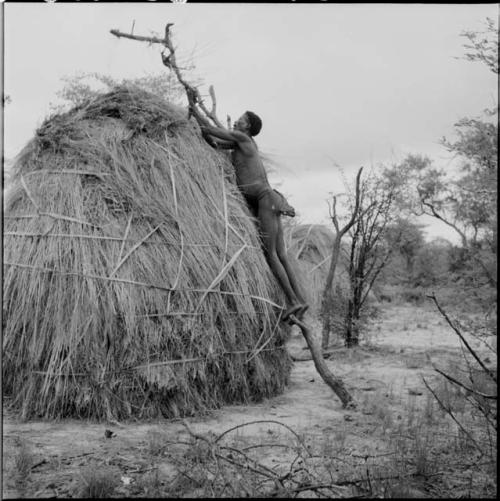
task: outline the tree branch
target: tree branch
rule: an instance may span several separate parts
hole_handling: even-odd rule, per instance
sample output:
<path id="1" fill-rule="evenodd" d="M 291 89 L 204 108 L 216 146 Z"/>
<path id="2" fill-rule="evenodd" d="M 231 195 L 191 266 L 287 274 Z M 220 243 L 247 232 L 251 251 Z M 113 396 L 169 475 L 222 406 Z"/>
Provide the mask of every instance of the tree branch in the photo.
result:
<path id="1" fill-rule="evenodd" d="M 446 313 L 441 307 L 435 295 L 426 296 L 433 300 L 442 316 L 444 317 L 447 322 L 459 337 L 466 347 L 467 349 L 485 372 L 496 384 L 497 381 L 496 376 L 488 369 L 472 347 L 468 343 L 464 336 L 452 322 Z"/>
<path id="2" fill-rule="evenodd" d="M 198 122 L 200 117 L 197 113 L 196 106 L 198 104 L 205 115 L 215 124 L 219 127 L 225 128 L 218 119 L 215 113 L 216 108 L 215 93 L 212 86 L 210 88 L 210 94 L 213 101 L 212 112 L 207 109 L 197 88 L 189 84 L 184 78 L 177 64 L 175 50 L 171 40 L 170 29 L 175 23 L 167 23 L 165 30 L 165 36 L 163 39 L 156 37 L 149 37 L 130 34 L 121 32 L 115 29 L 110 30 L 110 33 L 118 38 L 125 38 L 133 40 L 163 45 L 170 53 L 166 57 L 162 51 L 162 61 L 165 66 L 174 72 L 179 82 L 185 89 L 190 108 L 193 110 L 193 114 Z"/>
<path id="3" fill-rule="evenodd" d="M 458 233 L 461 238 L 463 247 L 467 247 L 468 243 L 466 235 L 454 224 L 446 219 L 437 212 L 434 205 L 421 198 L 421 204 L 427 207 L 431 210 L 431 215 L 435 217 L 444 223 L 452 228 Z"/>
<path id="4" fill-rule="evenodd" d="M 476 390 L 465 385 L 451 376 L 442 371 L 436 367 L 434 365 L 434 370 L 440 374 L 451 382 L 459 386 L 468 392 L 479 396 L 483 398 L 488 399 L 497 400 L 497 395 L 490 395 L 479 392 Z"/>
<path id="5" fill-rule="evenodd" d="M 378 268 L 373 275 L 369 283 L 365 293 L 360 302 L 362 306 L 363 305 L 370 291 L 371 290 L 376 279 L 386 264 L 392 254 L 394 250 L 393 246 L 387 253 L 385 257 L 380 264 Z"/>
<path id="6" fill-rule="evenodd" d="M 334 242 L 331 261 L 324 289 L 323 298 L 331 289 L 338 259 L 341 240 L 345 234 L 354 224 L 359 211 L 360 199 L 360 179 L 363 168 L 362 166 L 358 172 L 356 178 L 355 205 L 350 219 L 346 225 L 341 229 L 339 231 L 339 224 L 335 209 L 336 203 L 336 197 L 333 197 L 333 203 L 331 217 L 333 223 L 337 231 Z"/>
<path id="7" fill-rule="evenodd" d="M 484 454 L 479 445 L 474 439 L 471 435 L 463 426 L 455 416 L 450 408 L 444 404 L 434 391 L 432 389 L 423 376 L 422 378 L 424 384 L 434 397 L 443 410 L 448 414 L 470 440 L 474 444 L 481 455 L 485 455 Z"/>
<path id="8" fill-rule="evenodd" d="M 322 345 L 325 349 L 329 343 L 330 326 L 328 310 L 331 300 L 331 291 L 340 252 L 341 241 L 346 232 L 353 226 L 359 213 L 360 201 L 360 180 L 363 167 L 360 167 L 356 176 L 355 195 L 355 205 L 350 219 L 346 225 L 341 229 L 340 228 L 336 210 L 336 197 L 334 196 L 332 201 L 332 205 L 330 209 L 330 216 L 336 230 L 336 233 L 333 245 L 330 264 L 328 273 L 323 291 L 322 300 L 322 307 L 321 315 L 323 319 L 322 340 Z"/>

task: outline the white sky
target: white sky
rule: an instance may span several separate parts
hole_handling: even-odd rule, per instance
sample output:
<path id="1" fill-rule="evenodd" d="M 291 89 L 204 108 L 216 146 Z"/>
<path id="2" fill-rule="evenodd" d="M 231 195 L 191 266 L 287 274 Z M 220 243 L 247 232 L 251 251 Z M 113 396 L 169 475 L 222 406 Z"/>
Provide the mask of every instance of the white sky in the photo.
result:
<path id="1" fill-rule="evenodd" d="M 450 155 L 437 143 L 443 135 L 451 136 L 454 123 L 461 117 L 479 115 L 483 109 L 498 103 L 497 79 L 484 65 L 459 59 L 464 55 L 462 30 L 482 30 L 486 17 L 498 19 L 498 4 L 281 4 L 180 4 L 145 2 L 104 4 L 4 3 L 4 87 L 13 100 L 5 109 L 4 157 L 14 158 L 42 122 L 62 85 L 60 78 L 82 71 L 105 73 L 119 79 L 163 72 L 158 49 L 143 43 L 114 38 L 108 31 L 113 28 L 129 32 L 135 19 L 135 35 L 162 34 L 167 22 L 175 22 L 173 31 L 179 57 L 192 57 L 197 69 L 189 76 L 202 78 L 207 86 L 213 83 L 218 99 L 218 115 L 223 121 L 228 113 L 234 119 L 249 108 L 263 119 L 263 129 L 256 139 L 262 151 L 272 155 L 280 165 L 269 180 L 286 194 L 304 223 L 328 223 L 327 194 L 345 192 L 338 164 L 351 184 L 358 167 L 395 161 L 410 153 L 427 154 L 440 166 L 451 167 Z M 427 227 L 429 237 L 442 236 L 455 240 L 453 232 L 435 223 Z"/>

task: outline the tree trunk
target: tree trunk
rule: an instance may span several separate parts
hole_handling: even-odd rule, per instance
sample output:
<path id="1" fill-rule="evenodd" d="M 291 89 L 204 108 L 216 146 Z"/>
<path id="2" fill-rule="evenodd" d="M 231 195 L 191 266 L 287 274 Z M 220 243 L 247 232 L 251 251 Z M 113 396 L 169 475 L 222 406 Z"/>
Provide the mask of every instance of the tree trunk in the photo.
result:
<path id="1" fill-rule="evenodd" d="M 359 311 L 354 311 L 353 314 L 351 321 L 350 332 L 350 336 L 349 340 L 348 347 L 353 348 L 351 347 L 359 346 L 359 317 L 360 319 Z"/>
<path id="2" fill-rule="evenodd" d="M 341 379 L 335 376 L 329 369 L 323 357 L 321 346 L 316 340 L 311 330 L 307 325 L 300 321 L 293 315 L 289 317 L 295 324 L 299 326 L 311 352 L 316 369 L 322 378 L 332 389 L 342 402 L 344 408 L 355 408 L 355 403 L 352 397 L 345 387 Z"/>
<path id="3" fill-rule="evenodd" d="M 331 329 L 331 321 L 333 297 L 332 287 L 339 256 L 342 233 L 337 232 L 333 245 L 331 261 L 323 293 L 321 309 L 322 329 L 322 342 L 321 344 L 324 350 L 328 347 Z"/>
<path id="4" fill-rule="evenodd" d="M 323 349 L 327 349 L 329 343 L 332 323 L 333 305 L 333 294 L 332 287 L 339 256 L 342 238 L 346 233 L 355 223 L 358 215 L 360 203 L 360 180 L 363 167 L 358 170 L 356 178 L 355 199 L 355 205 L 349 222 L 341 229 L 340 229 L 336 211 L 336 198 L 334 195 L 330 215 L 336 230 L 329 270 L 324 289 L 322 299 L 321 309 L 322 331 L 322 340 L 321 345 Z"/>
<path id="5" fill-rule="evenodd" d="M 331 325 L 332 308 L 333 300 L 333 295 L 331 290 L 324 293 L 322 300 L 321 312 L 322 326 L 322 340 L 321 345 L 323 350 L 327 349 L 330 341 Z"/>
<path id="6" fill-rule="evenodd" d="M 359 345 L 359 323 L 361 308 L 361 283 L 357 281 L 352 297 L 349 301 L 346 319 L 346 324 L 345 345 L 350 348 Z"/>
<path id="7" fill-rule="evenodd" d="M 364 273 L 366 262 L 366 256 L 363 239 L 361 242 L 361 248 L 357 258 L 357 262 L 354 262 L 350 272 L 351 280 L 351 284 L 352 296 L 349 302 L 346 325 L 346 337 L 345 339 L 346 347 L 353 347 L 359 345 L 359 321 L 361 306 L 363 285 L 364 281 Z"/>
<path id="8" fill-rule="evenodd" d="M 345 345 L 349 348 L 353 346 L 353 307 L 354 307 L 352 299 L 349 299 L 348 305 L 348 309 L 346 319 Z"/>

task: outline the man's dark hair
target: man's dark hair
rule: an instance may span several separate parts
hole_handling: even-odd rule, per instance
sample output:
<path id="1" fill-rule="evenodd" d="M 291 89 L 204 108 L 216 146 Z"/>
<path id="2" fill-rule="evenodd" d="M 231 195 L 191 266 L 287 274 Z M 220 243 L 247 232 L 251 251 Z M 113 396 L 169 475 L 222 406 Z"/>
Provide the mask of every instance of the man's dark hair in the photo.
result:
<path id="1" fill-rule="evenodd" d="M 256 136 L 260 131 L 262 127 L 262 121 L 259 116 L 254 113 L 251 111 L 246 111 L 245 113 L 248 118 L 250 125 L 250 129 L 249 131 L 251 136 Z"/>

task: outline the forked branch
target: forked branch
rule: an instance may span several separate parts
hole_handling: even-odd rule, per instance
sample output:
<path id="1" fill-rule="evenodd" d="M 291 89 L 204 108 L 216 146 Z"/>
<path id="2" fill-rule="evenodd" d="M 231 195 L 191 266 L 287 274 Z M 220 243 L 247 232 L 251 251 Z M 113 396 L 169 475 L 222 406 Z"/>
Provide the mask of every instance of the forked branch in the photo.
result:
<path id="1" fill-rule="evenodd" d="M 330 217 L 336 229 L 336 233 L 332 258 L 329 271 L 326 282 L 324 295 L 331 288 L 338 258 L 338 253 L 340 246 L 340 242 L 345 234 L 354 224 L 359 211 L 360 199 L 360 179 L 363 168 L 361 166 L 356 176 L 355 199 L 355 205 L 350 219 L 344 227 L 340 229 L 336 209 L 336 196 L 333 197 L 332 206 L 330 212 Z"/>
<path id="2" fill-rule="evenodd" d="M 218 119 L 216 115 L 216 104 L 215 93 L 211 85 L 209 92 L 212 99 L 212 110 L 208 110 L 203 101 L 198 89 L 187 82 L 184 78 L 177 63 L 175 49 L 172 43 L 170 29 L 175 23 L 167 23 L 165 30 L 165 34 L 164 38 L 142 36 L 121 32 L 115 29 L 110 30 L 110 33 L 118 38 L 125 38 L 137 41 L 147 42 L 151 44 L 158 44 L 163 45 L 168 52 L 166 56 L 164 50 L 161 55 L 163 64 L 175 74 L 179 82 L 185 89 L 189 104 L 190 110 L 198 121 L 203 120 L 196 107 L 198 104 L 206 117 L 219 127 L 224 128 L 222 124 Z"/>
<path id="3" fill-rule="evenodd" d="M 328 274 L 326 279 L 322 297 L 322 310 L 321 314 L 323 322 L 322 343 L 323 349 L 326 349 L 329 343 L 330 329 L 330 318 L 329 311 L 332 301 L 332 287 L 341 247 L 341 241 L 346 232 L 353 226 L 359 213 L 360 201 L 360 180 L 363 168 L 361 167 L 358 172 L 356 177 L 355 198 L 355 205 L 350 219 L 344 227 L 340 228 L 339 222 L 336 210 L 336 204 L 337 200 L 334 195 L 330 209 L 330 217 L 335 228 L 336 232 L 332 250 L 331 259 Z"/>

